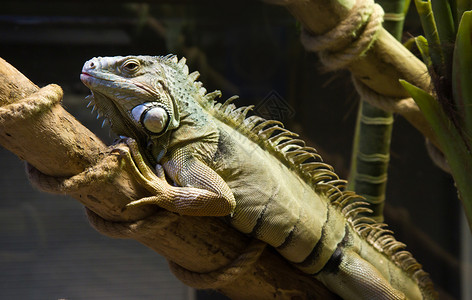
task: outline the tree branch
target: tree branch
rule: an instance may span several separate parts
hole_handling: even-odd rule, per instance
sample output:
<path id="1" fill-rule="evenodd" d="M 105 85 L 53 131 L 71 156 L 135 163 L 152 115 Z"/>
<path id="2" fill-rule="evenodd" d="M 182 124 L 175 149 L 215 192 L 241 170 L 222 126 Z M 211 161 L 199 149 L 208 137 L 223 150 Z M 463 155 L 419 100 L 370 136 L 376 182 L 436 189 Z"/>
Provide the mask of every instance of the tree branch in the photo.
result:
<path id="1" fill-rule="evenodd" d="M 237 231 L 218 218 L 211 218 L 179 216 L 170 212 L 149 207 L 122 210 L 126 204 L 149 194 L 121 167 L 120 156 L 110 147 L 105 146 L 96 136 L 81 124 L 60 105 L 62 90 L 58 85 L 51 85 L 40 89 L 4 60 L 0 59 L 0 144 L 7 149 L 28 162 L 29 175 L 34 184 L 44 190 L 52 192 L 66 192 L 84 205 L 89 209 L 92 223 L 98 230 L 115 237 L 124 237 L 122 233 L 114 235 L 112 231 L 121 226 L 127 228 L 126 237 L 132 237 L 170 260 L 191 271 L 203 273 L 219 269 L 227 265 L 242 253 L 250 242 L 250 238 Z M 271 249 L 266 249 L 251 269 L 236 280 L 218 288 L 221 292 L 235 299 L 285 299 L 296 297 L 303 299 L 338 299 L 319 282 L 295 269 Z"/>
<path id="2" fill-rule="evenodd" d="M 367 52 L 346 67 L 354 76 L 377 94 L 391 98 L 399 98 L 392 111 L 402 115 L 427 138 L 437 145 L 435 136 L 415 102 L 400 84 L 398 79 L 403 79 L 427 91 L 431 90 L 431 81 L 426 66 L 383 28 L 381 28 L 374 42 Z M 357 0 L 332 1 L 310 0 L 262 0 L 265 2 L 285 6 L 292 15 L 303 25 L 304 29 L 315 36 L 324 34 L 335 28 L 338 24 L 348 16 L 355 5 Z M 341 41 L 338 47 L 342 48 L 348 46 L 349 38 L 345 42 Z M 334 52 L 337 49 L 329 49 Z"/>

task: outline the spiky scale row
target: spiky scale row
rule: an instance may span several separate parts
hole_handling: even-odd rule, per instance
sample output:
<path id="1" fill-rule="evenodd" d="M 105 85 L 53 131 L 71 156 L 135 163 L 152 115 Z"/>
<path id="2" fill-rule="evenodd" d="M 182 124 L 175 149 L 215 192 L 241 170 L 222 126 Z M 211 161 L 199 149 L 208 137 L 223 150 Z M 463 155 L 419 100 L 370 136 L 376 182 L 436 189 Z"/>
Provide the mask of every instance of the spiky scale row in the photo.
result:
<path id="1" fill-rule="evenodd" d="M 274 147 L 279 144 L 283 141 L 289 140 L 293 138 L 299 136 L 284 128 L 279 128 L 279 133 L 267 138 L 268 143 L 271 144 L 272 147 Z"/>
<path id="2" fill-rule="evenodd" d="M 94 97 L 93 95 L 89 95 L 85 97 L 86 102 L 87 101 L 89 101 L 87 105 L 86 106 L 88 109 L 91 105 L 92 106 L 91 113 L 93 113 L 96 109 L 97 111 L 97 115 L 96 119 L 98 120 L 101 116 L 102 117 L 104 116 L 97 110 Z M 106 124 L 111 124 L 109 120 L 105 117 L 104 118 L 101 125 L 102 129 Z"/>
<path id="3" fill-rule="evenodd" d="M 194 82 L 200 75 L 201 74 L 197 71 L 195 71 L 191 73 L 188 76 L 190 81 Z"/>
<path id="4" fill-rule="evenodd" d="M 87 95 L 84 100 L 87 101 L 89 101 L 86 107 L 88 108 L 92 105 L 96 106 L 95 105 L 94 98 L 92 95 Z"/>
<path id="5" fill-rule="evenodd" d="M 217 98 L 221 97 L 222 94 L 221 91 L 217 90 L 210 93 L 207 93 L 205 96 L 205 98 L 208 102 L 212 102 L 213 101 Z M 192 73 L 193 74 L 196 72 Z"/>

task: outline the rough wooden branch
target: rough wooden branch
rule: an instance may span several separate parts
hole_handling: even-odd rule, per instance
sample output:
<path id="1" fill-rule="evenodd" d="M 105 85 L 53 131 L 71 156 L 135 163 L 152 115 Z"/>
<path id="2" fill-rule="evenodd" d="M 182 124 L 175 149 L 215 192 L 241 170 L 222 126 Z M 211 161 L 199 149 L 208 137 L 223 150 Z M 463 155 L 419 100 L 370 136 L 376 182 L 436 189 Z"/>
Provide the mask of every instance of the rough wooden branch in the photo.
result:
<path id="1" fill-rule="evenodd" d="M 41 90 L 23 75 L 5 61 L 0 58 L 0 144 L 30 164 L 31 174 L 38 174 L 49 178 L 45 185 L 55 186 L 51 178 L 63 179 L 86 172 L 92 173 L 104 163 L 115 174 L 98 185 L 91 182 L 69 191 L 69 194 L 105 220 L 116 222 L 127 222 L 151 218 L 162 221 L 164 225 L 135 236 L 135 239 L 167 258 L 194 272 L 207 272 L 225 266 L 242 252 L 249 242 L 249 238 L 238 232 L 219 219 L 179 216 L 169 212 L 148 207 L 123 211 L 123 207 L 131 201 L 147 195 L 145 191 L 120 167 L 120 159 L 92 133 L 80 123 L 57 102 L 51 106 L 45 106 L 28 115 L 20 115 L 18 105 L 22 107 L 34 105 L 34 100 L 41 96 L 45 98 L 52 94 L 63 95 L 59 86 L 53 85 Z M 249 272 L 243 275 L 236 281 L 222 287 L 219 291 L 235 299 L 328 299 L 338 299 L 316 280 L 306 276 L 288 264 L 275 252 L 267 248 L 260 259 Z M 11 113 L 13 105 L 16 109 L 15 113 Z"/>
<path id="2" fill-rule="evenodd" d="M 381 29 L 372 47 L 361 57 L 348 66 L 349 71 L 366 85 L 377 93 L 388 97 L 403 98 L 410 98 L 402 101 L 395 111 L 402 115 L 426 137 L 435 142 L 436 138 L 416 104 L 399 83 L 399 79 L 403 79 L 427 91 L 431 90 L 431 81 L 426 66 L 384 29 Z M 262 0 L 268 3 L 284 5 L 295 18 L 310 32 L 315 35 L 323 34 L 335 28 L 337 24 L 347 16 L 357 0 L 326 1 L 322 0 Z"/>

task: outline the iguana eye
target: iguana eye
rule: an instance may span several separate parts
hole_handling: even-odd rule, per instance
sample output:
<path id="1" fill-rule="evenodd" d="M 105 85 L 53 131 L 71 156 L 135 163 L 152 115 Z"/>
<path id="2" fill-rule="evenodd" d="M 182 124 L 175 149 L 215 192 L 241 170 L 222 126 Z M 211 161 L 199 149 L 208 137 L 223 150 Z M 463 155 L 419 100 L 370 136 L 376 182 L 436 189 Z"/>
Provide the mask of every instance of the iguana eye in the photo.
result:
<path id="1" fill-rule="evenodd" d="M 135 59 L 130 59 L 126 61 L 125 61 L 122 66 L 122 69 L 128 72 L 134 72 L 138 70 L 140 66 L 139 61 L 138 61 Z"/>

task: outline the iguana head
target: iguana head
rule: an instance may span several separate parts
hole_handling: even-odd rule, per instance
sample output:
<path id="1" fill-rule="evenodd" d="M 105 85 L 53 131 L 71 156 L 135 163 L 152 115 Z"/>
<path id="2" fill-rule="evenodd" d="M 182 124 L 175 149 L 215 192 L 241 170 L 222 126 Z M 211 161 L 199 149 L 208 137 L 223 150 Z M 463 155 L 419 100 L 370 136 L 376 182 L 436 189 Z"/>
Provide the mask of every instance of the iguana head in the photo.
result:
<path id="1" fill-rule="evenodd" d="M 128 131 L 133 129 L 151 136 L 158 136 L 173 128 L 177 127 L 179 123 L 178 110 L 170 92 L 165 72 L 161 64 L 162 57 L 140 56 L 129 56 L 125 57 L 118 56 L 114 57 L 96 57 L 86 62 L 82 70 L 81 79 L 84 84 L 91 89 L 97 109 L 109 119 L 116 133 L 131 136 Z"/>
<path id="2" fill-rule="evenodd" d="M 206 94 L 206 90 L 201 86 L 201 82 L 195 81 L 199 76 L 198 72 L 189 73 L 185 58 L 179 60 L 173 55 L 166 56 L 134 56 L 96 57 L 86 62 L 82 70 L 81 81 L 92 91 L 91 102 L 95 107 L 111 124 L 112 129 L 116 134 L 133 138 L 151 155 L 152 161 L 158 162 L 163 156 L 169 146 L 205 138 L 208 143 L 208 136 L 213 136 L 215 131 L 210 125 L 211 121 L 207 115 L 201 109 L 212 104 L 214 99 L 222 94 L 218 91 Z"/>
<path id="3" fill-rule="evenodd" d="M 149 56 L 117 56 L 115 57 L 97 57 L 90 60 L 85 63 L 80 77 L 82 81 L 92 92 L 92 102 L 102 116 L 108 119 L 114 132 L 120 135 L 134 138 L 142 145 L 147 145 L 152 141 L 156 147 L 156 141 L 160 140 L 162 144 L 159 151 L 165 150 L 165 144 L 170 131 L 178 127 L 180 121 L 178 104 L 174 97 L 175 78 L 168 77 L 177 75 L 168 70 L 167 62 L 177 60 L 170 56 L 163 57 Z"/>

